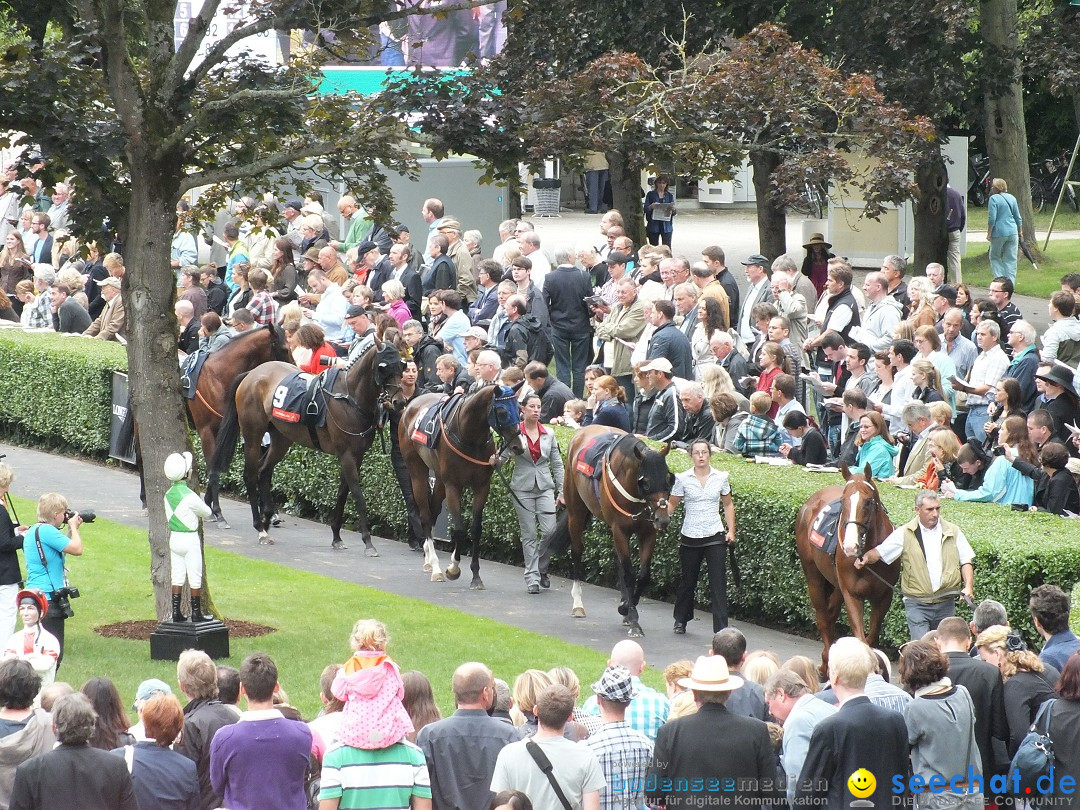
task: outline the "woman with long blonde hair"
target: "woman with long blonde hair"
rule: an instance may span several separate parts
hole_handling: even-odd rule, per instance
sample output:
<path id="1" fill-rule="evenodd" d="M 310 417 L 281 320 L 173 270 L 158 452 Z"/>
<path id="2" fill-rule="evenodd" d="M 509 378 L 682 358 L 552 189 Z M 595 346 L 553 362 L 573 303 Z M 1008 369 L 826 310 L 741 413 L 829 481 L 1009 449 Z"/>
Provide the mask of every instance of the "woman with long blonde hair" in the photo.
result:
<path id="1" fill-rule="evenodd" d="M 993 625 L 979 634 L 975 642 L 980 659 L 999 668 L 1004 684 L 1003 696 L 1010 735 L 1009 754 L 1013 755 L 1027 732 L 1043 702 L 1055 696 L 1054 690 L 1059 674 L 1054 668 L 1043 663 L 1037 654 L 1028 649 L 1019 632 L 1001 625 Z"/>

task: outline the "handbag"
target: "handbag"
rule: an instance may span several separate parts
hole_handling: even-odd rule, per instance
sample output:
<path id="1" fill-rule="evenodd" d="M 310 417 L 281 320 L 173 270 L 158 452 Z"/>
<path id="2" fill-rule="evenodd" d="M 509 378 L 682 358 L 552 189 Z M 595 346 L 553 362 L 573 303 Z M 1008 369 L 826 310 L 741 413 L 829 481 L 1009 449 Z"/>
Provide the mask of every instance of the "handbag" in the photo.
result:
<path id="1" fill-rule="evenodd" d="M 573 807 L 565 795 L 553 773 L 553 767 L 550 761 L 544 752 L 533 740 L 529 740 L 526 744 L 527 751 L 547 778 L 557 797 L 565 810 L 573 810 Z"/>
<path id="2" fill-rule="evenodd" d="M 1050 734 L 1050 716 L 1052 707 L 1057 699 L 1048 699 L 1042 704 L 1027 734 L 1022 741 L 1010 765 L 1008 780 L 1009 785 L 1018 785 L 1020 793 L 1036 791 L 1039 777 L 1049 776 L 1055 762 L 1054 746 Z M 1040 720 L 1045 717 L 1046 730 L 1043 734 L 1037 731 Z"/>

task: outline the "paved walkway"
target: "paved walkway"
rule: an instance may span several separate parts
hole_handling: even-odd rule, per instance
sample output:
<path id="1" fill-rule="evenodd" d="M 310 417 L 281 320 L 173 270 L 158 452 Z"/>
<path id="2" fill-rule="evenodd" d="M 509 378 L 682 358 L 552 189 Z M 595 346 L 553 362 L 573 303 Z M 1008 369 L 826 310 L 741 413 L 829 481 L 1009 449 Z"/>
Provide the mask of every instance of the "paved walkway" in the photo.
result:
<path id="1" fill-rule="evenodd" d="M 468 590 L 468 565 L 458 582 L 432 583 L 421 569 L 423 556 L 409 551 L 405 544 L 376 538 L 379 559 L 365 558 L 358 533 L 342 532 L 349 549 L 340 553 L 330 550 L 330 530 L 322 524 L 285 515 L 285 524 L 273 532 L 277 545 L 258 546 L 247 503 L 223 499 L 223 509 L 234 528 L 226 531 L 208 522 L 205 534 L 206 544 L 254 559 L 268 561 L 452 608 L 605 652 L 626 635 L 616 608 L 619 598 L 613 589 L 584 585 L 583 599 L 589 617 L 582 620 L 571 619 L 570 581 L 553 576 L 551 590 L 534 596 L 526 593 L 520 568 L 484 561 L 480 570 L 487 589 L 479 593 Z M 138 499 L 138 478 L 133 474 L 94 463 L 70 459 L 30 449 L 0 444 L 0 451 L 17 476 L 11 491 L 17 496 L 35 500 L 43 491 L 60 490 L 76 509 L 93 508 L 100 517 L 138 528 L 147 527 Z M 700 612 L 684 637 L 672 634 L 672 609 L 668 604 L 646 599 L 640 604 L 641 623 L 647 636 L 641 640 L 650 664 L 661 669 L 669 663 L 705 653 L 711 638 L 711 615 Z M 742 622 L 732 622 L 746 634 L 750 649 L 771 649 L 782 660 L 801 653 L 817 660 L 821 650 L 819 642 Z M 445 568 L 447 556 L 444 552 L 439 559 Z M 258 616 L 242 617 L 257 622 Z"/>

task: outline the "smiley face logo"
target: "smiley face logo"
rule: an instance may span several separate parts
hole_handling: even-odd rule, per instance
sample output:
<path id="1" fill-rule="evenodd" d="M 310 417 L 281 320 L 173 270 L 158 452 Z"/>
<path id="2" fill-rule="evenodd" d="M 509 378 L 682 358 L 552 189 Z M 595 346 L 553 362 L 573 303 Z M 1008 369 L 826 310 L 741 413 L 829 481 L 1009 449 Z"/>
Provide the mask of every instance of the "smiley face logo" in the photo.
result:
<path id="1" fill-rule="evenodd" d="M 847 783 L 850 793 L 857 798 L 866 798 L 873 794 L 876 788 L 876 778 L 871 772 L 864 768 L 861 768 L 850 775 Z"/>

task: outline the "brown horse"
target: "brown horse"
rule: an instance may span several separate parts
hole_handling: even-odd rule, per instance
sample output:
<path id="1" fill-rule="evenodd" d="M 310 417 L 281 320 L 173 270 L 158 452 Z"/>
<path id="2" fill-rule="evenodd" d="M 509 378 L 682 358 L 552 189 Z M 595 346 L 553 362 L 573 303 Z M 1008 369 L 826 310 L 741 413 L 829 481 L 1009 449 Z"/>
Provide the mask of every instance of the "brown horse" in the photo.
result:
<path id="1" fill-rule="evenodd" d="M 273 469 L 294 443 L 337 455 L 341 471 L 338 497 L 331 518 L 334 549 L 345 549 L 340 533 L 347 497 L 351 493 L 356 500 L 360 533 L 368 556 L 378 556 L 368 528 L 365 503 L 359 480 L 359 465 L 372 442 L 379 423 L 380 404 L 399 409 L 405 404 L 400 382 L 403 366 L 400 354 L 393 344 L 376 339 L 374 345 L 347 363 L 327 390 L 325 426 L 309 427 L 298 422 L 287 422 L 272 416 L 280 383 L 297 368 L 278 362 L 266 363 L 237 378 L 228 397 L 228 405 L 218 436 L 218 446 L 211 463 L 210 476 L 215 482 L 231 462 L 239 435 L 243 437 L 245 449 L 245 484 L 260 544 L 271 544 L 269 530 L 274 510 L 272 501 L 271 480 Z M 268 431 L 271 438 L 269 447 L 263 450 L 262 439 Z"/>
<path id="2" fill-rule="evenodd" d="M 884 618 L 892 602 L 895 584 L 899 575 L 899 561 L 889 565 L 879 561 L 860 570 L 855 568 L 854 561 L 879 544 L 891 533 L 893 527 L 873 480 L 868 464 L 862 474 L 852 474 L 846 464 L 840 467 L 846 484 L 830 486 L 816 493 L 801 508 L 796 521 L 796 547 L 807 581 L 810 599 L 816 615 L 816 624 L 824 645 L 820 673 L 827 675 L 829 648 L 837 637 L 835 625 L 842 605 L 846 606 L 849 620 L 853 633 L 872 647 L 876 646 Z M 843 502 L 837 529 L 839 537 L 834 553 L 826 554 L 812 538 L 815 520 L 823 508 L 838 500 Z M 869 631 L 864 624 L 864 604 L 868 600 L 871 604 Z"/>
<path id="3" fill-rule="evenodd" d="M 659 453 L 633 435 L 616 428 L 590 426 L 577 430 L 569 445 L 564 483 L 565 514 L 560 517 L 552 541 L 552 550 L 571 548 L 573 617 L 585 617 L 581 596 L 583 534 L 594 517 L 598 517 L 611 529 L 617 563 L 616 572 L 621 599 L 618 609 L 632 638 L 644 635 L 639 623 L 638 603 L 651 578 L 651 558 L 657 536 L 669 523 L 668 502 L 674 477 L 666 465 L 667 445 Z M 581 454 L 594 440 L 606 436 L 616 436 L 600 462 L 598 481 L 578 468 Z M 635 577 L 631 558 L 630 537 L 636 534 L 640 540 L 640 568 Z"/>
<path id="4" fill-rule="evenodd" d="M 470 539 L 472 547 L 471 569 L 473 576 L 470 589 L 483 590 L 484 586 L 479 573 L 480 562 L 479 549 L 483 511 L 489 492 L 496 447 L 492 434 L 493 429 L 504 442 L 499 456 L 504 459 L 511 453 L 520 453 L 520 410 L 516 395 L 523 383 L 514 386 L 487 385 L 467 395 L 447 414 L 440 415 L 441 431 L 434 447 L 427 447 L 412 438 L 417 421 L 445 398 L 440 394 L 426 394 L 412 400 L 403 413 L 398 428 L 398 438 L 402 456 L 410 474 L 414 496 L 421 518 L 424 536 L 425 571 L 432 571 L 431 581 L 444 581 L 431 534 L 436 519 L 445 500 L 451 512 L 451 557 L 444 576 L 454 581 L 460 577 L 460 561 L 466 539 Z M 466 529 L 462 509 L 462 494 L 465 489 L 472 490 L 472 519 L 470 527 Z M 435 474 L 434 489 L 429 485 L 429 470 Z"/>
<path id="5" fill-rule="evenodd" d="M 199 436 L 207 466 L 214 455 L 217 436 L 226 406 L 226 396 L 233 382 L 238 375 L 269 361 L 293 362 L 282 331 L 275 325 L 269 325 L 240 334 L 206 359 L 200 373 L 193 398 L 184 400 L 191 423 Z M 222 528 L 230 528 L 221 511 L 216 481 L 208 487 L 204 499 L 212 511 L 211 519 L 218 522 Z M 137 455 L 137 464 L 140 475 L 140 498 L 145 509 L 145 492 L 142 476 L 141 457 Z"/>

